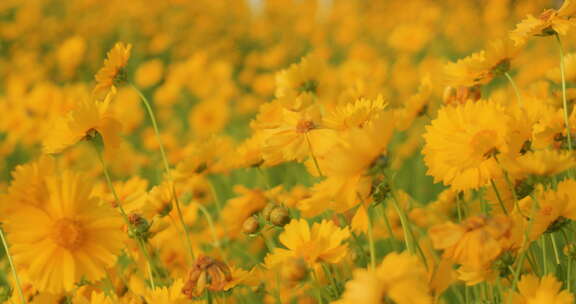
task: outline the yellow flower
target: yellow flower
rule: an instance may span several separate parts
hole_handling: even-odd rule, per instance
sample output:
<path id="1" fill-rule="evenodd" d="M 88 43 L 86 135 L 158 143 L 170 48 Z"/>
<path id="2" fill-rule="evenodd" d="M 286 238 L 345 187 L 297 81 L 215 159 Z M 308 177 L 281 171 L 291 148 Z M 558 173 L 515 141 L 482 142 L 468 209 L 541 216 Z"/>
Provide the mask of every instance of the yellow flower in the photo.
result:
<path id="1" fill-rule="evenodd" d="M 190 113 L 188 119 L 192 132 L 199 137 L 203 138 L 220 132 L 225 127 L 229 120 L 229 107 L 225 102 L 217 100 L 208 100 L 196 104 Z"/>
<path id="2" fill-rule="evenodd" d="M 426 271 L 424 267 L 419 261 L 417 257 L 407 253 L 391 253 L 385 257 L 381 264 L 375 270 L 363 269 L 358 269 L 354 271 L 353 279 L 346 283 L 345 290 L 340 300 L 333 303 L 338 304 L 351 304 L 355 303 L 372 304 L 376 304 L 392 302 L 399 304 L 423 304 L 432 303 Z"/>
<path id="3" fill-rule="evenodd" d="M 334 264 L 340 262 L 348 253 L 348 248 L 347 244 L 342 244 L 350 235 L 348 228 L 340 228 L 330 221 L 324 220 L 320 223 L 314 223 L 311 228 L 306 220 L 302 219 L 294 219 L 284 227 L 284 232 L 280 234 L 279 240 L 288 249 L 278 248 L 274 249 L 272 253 L 268 254 L 265 259 L 265 264 L 268 268 L 272 268 L 292 258 L 301 258 L 311 267 L 315 267 L 322 263 L 327 263 Z"/>
<path id="4" fill-rule="evenodd" d="M 323 78 L 326 68 L 324 63 L 320 56 L 315 54 L 313 54 L 304 58 L 297 64 L 293 64 L 287 69 L 283 70 L 276 75 L 276 90 L 275 95 L 279 98 L 286 96 L 286 95 L 297 96 L 303 93 L 309 93 L 318 96 L 322 94 L 323 90 Z"/>
<path id="5" fill-rule="evenodd" d="M 511 162 L 510 165 L 505 165 L 508 172 L 517 179 L 522 179 L 531 175 L 542 176 L 553 176 L 576 166 L 576 161 L 572 152 L 553 150 L 545 149 L 547 150 L 539 150 L 531 152 L 528 152 Z"/>
<path id="6" fill-rule="evenodd" d="M 565 35 L 571 27 L 575 25 L 573 18 L 576 13 L 576 2 L 572 0 L 565 0 L 562 6 L 559 10 L 551 9 L 544 10 L 537 18 L 529 14 L 525 19 L 518 23 L 515 29 L 510 32 L 510 38 L 514 41 L 515 45 L 520 45 L 525 44 L 528 38 L 532 36 L 544 36 L 556 34 Z"/>
<path id="7" fill-rule="evenodd" d="M 83 37 L 79 36 L 72 36 L 64 41 L 58 48 L 57 53 L 57 59 L 59 68 L 62 74 L 66 78 L 71 78 L 75 73 L 77 68 L 82 62 L 86 49 L 86 41 Z"/>
<path id="8" fill-rule="evenodd" d="M 567 179 L 559 183 L 556 190 L 550 189 L 544 192 L 541 187 L 536 190 L 538 201 L 538 208 L 532 216 L 535 219 L 531 226 L 530 236 L 533 241 L 545 232 L 554 232 L 563 228 L 567 223 L 569 219 L 576 220 L 576 201 L 574 198 L 576 187 L 576 181 L 571 179 Z M 525 214 L 532 214 L 532 206 L 534 202 L 531 197 L 527 197 L 519 203 Z"/>
<path id="9" fill-rule="evenodd" d="M 387 105 L 382 96 L 379 96 L 375 99 L 361 98 L 352 103 L 348 103 L 337 107 L 323 118 L 324 126 L 340 131 L 343 131 L 354 128 L 361 128 L 370 123 L 372 120 L 383 112 Z"/>
<path id="10" fill-rule="evenodd" d="M 6 228 L 15 261 L 38 290 L 59 293 L 72 290 L 75 284 L 82 279 L 95 281 L 105 277 L 106 269 L 116 263 L 116 258 L 123 246 L 124 235 L 122 229 L 123 222 L 115 210 L 109 206 L 100 204 L 99 200 L 90 196 L 91 191 L 90 184 L 83 176 L 69 171 L 65 171 L 56 176 L 46 176 L 46 183 L 48 194 L 40 204 L 22 206 L 6 219 Z"/>
<path id="11" fill-rule="evenodd" d="M 121 125 L 111 113 L 109 110 L 109 98 L 101 102 L 92 100 L 82 100 L 77 104 L 75 108 L 62 117 L 57 118 L 54 122 L 52 128 L 45 139 L 43 144 L 43 152 L 49 154 L 59 153 L 80 141 L 86 139 L 93 139 L 97 132 L 102 138 L 106 154 L 111 155 L 112 150 L 119 146 L 120 142 L 120 137 Z"/>
<path id="12" fill-rule="evenodd" d="M 177 279 L 171 286 L 167 287 L 158 287 L 154 289 L 148 289 L 144 295 L 144 299 L 145 299 L 147 303 L 168 304 L 180 304 L 191 303 L 182 292 L 182 290 L 184 283 L 182 279 Z"/>
<path id="13" fill-rule="evenodd" d="M 158 59 L 152 59 L 154 60 L 147 61 L 141 64 L 135 73 L 135 83 L 139 86 L 143 88 L 147 88 L 152 86 L 158 83 L 161 79 L 163 74 L 164 68 L 162 61 Z"/>
<path id="14" fill-rule="evenodd" d="M 321 141 L 330 136 L 333 131 L 328 129 L 321 129 L 319 124 L 320 122 L 320 113 L 316 107 L 312 107 L 302 112 L 295 112 L 283 109 L 281 122 L 277 127 L 262 130 L 262 146 L 263 157 L 267 165 L 274 165 L 286 161 L 293 161 L 291 160 L 301 161 L 315 153 L 314 146 L 317 141 Z"/>
<path id="15" fill-rule="evenodd" d="M 566 290 L 561 291 L 562 283 L 557 280 L 557 278 L 550 274 L 545 276 L 540 279 L 532 274 L 525 274 L 518 283 L 518 292 L 513 292 L 513 304 L 538 304 L 543 303 L 566 304 L 574 303 L 574 298 L 573 294 Z"/>
<path id="16" fill-rule="evenodd" d="M 498 257 L 508 245 L 507 237 L 512 227 L 511 221 L 506 216 L 498 216 L 494 218 L 486 218 L 479 216 L 475 216 L 469 218 L 458 224 L 450 222 L 433 226 L 429 230 L 429 235 L 432 240 L 434 248 L 444 250 L 443 257 L 459 264 L 475 269 L 482 269 Z"/>
<path id="17" fill-rule="evenodd" d="M 426 130 L 424 135 L 425 145 L 423 149 L 424 159 L 428 169 L 427 174 L 434 177 L 435 182 L 441 181 L 446 185 L 450 185 L 456 190 L 463 190 L 474 189 L 486 185 L 490 179 L 500 176 L 502 172 L 495 159 L 497 153 L 506 153 L 508 149 L 508 123 L 509 117 L 503 107 L 491 101 L 480 101 L 475 103 L 471 102 L 456 107 L 446 106 L 439 111 L 438 116 Z"/>
<path id="18" fill-rule="evenodd" d="M 445 66 L 445 71 L 446 79 L 449 85 L 457 87 L 461 86 L 466 87 L 472 87 L 489 83 L 495 77 L 501 75 L 509 70 L 512 61 L 519 52 L 519 48 L 513 46 L 510 40 L 504 39 L 492 41 L 486 50 L 475 53 L 463 59 L 459 60 L 455 63 L 450 63 Z"/>
<path id="19" fill-rule="evenodd" d="M 127 76 L 126 73 L 125 68 L 128 62 L 131 52 L 132 45 L 119 42 L 107 53 L 107 57 L 104 62 L 104 66 L 99 70 L 95 76 L 95 79 L 97 83 L 94 89 L 94 94 L 97 96 L 108 93 L 110 90 L 114 93 L 116 90 L 116 85 L 121 82 L 126 81 Z"/>

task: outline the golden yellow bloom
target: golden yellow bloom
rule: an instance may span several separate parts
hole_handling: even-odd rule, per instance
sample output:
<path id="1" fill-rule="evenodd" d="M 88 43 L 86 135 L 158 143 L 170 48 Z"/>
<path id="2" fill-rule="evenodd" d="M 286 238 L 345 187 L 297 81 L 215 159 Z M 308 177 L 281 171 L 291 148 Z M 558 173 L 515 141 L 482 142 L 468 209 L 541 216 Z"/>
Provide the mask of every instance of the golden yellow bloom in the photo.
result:
<path id="1" fill-rule="evenodd" d="M 379 116 L 383 112 L 387 105 L 382 96 L 379 96 L 375 99 L 361 98 L 352 103 L 348 103 L 337 107 L 323 118 L 323 122 L 325 126 L 339 131 L 343 131 L 355 128 L 362 128 L 371 122 L 374 118 Z"/>
<path id="2" fill-rule="evenodd" d="M 572 152 L 564 151 L 552 150 L 546 149 L 529 152 L 519 157 L 510 163 L 510 165 L 505 165 L 508 172 L 517 179 L 522 179 L 531 175 L 542 176 L 553 176 L 576 166 L 576 161 Z"/>
<path id="3" fill-rule="evenodd" d="M 518 283 L 518 288 L 519 292 L 513 292 L 513 304 L 532 304 L 530 303 L 538 304 L 543 303 L 566 304 L 574 303 L 574 298 L 573 294 L 566 290 L 561 291 L 562 284 L 557 278 L 550 274 L 545 276 L 540 279 L 532 274 L 525 274 Z"/>
<path id="4" fill-rule="evenodd" d="M 48 194 L 44 201 L 35 206 L 29 205 L 22 206 L 6 219 L 6 227 L 15 261 L 33 283 L 38 290 L 56 293 L 73 290 L 75 283 L 84 278 L 90 281 L 95 281 L 104 277 L 106 269 L 114 264 L 123 246 L 124 235 L 121 229 L 123 223 L 116 211 L 107 205 L 101 205 L 99 200 L 90 196 L 91 191 L 90 184 L 83 176 L 69 171 L 65 171 L 56 176 L 46 176 L 46 183 Z"/>
<path id="5" fill-rule="evenodd" d="M 99 96 L 105 94 L 109 91 L 116 92 L 116 85 L 121 82 L 126 81 L 127 76 L 126 73 L 125 68 L 128 62 L 130 56 L 132 45 L 119 42 L 107 53 L 107 57 L 104 62 L 104 66 L 99 70 L 95 76 L 95 79 L 97 83 L 94 89 L 94 95 Z"/>
<path id="6" fill-rule="evenodd" d="M 510 32 L 510 38 L 514 41 L 515 45 L 521 45 L 526 43 L 527 39 L 533 36 L 544 36 L 556 34 L 565 35 L 571 27 L 575 25 L 573 18 L 576 13 L 576 2 L 572 0 L 565 0 L 562 6 L 559 10 L 551 9 L 544 10 L 536 19 L 533 15 L 528 15 L 525 19 L 518 23 L 515 29 Z"/>
<path id="7" fill-rule="evenodd" d="M 474 103 L 468 103 L 456 107 L 446 106 L 439 111 L 438 116 L 426 130 L 424 135 L 425 145 L 423 149 L 424 159 L 428 169 L 428 174 L 434 177 L 435 182 L 441 181 L 446 185 L 452 186 L 456 190 L 463 190 L 474 189 L 486 185 L 490 179 L 501 176 L 501 170 L 495 160 L 495 156 L 500 153 L 506 153 L 508 149 L 508 124 L 509 117 L 503 107 L 493 101 L 481 101 Z"/>
<path id="8" fill-rule="evenodd" d="M 229 111 L 229 105 L 225 102 L 217 100 L 206 100 L 195 105 L 190 114 L 188 120 L 193 133 L 199 137 L 203 138 L 221 132 L 228 122 L 230 114 Z"/>
<path id="9" fill-rule="evenodd" d="M 299 220 L 295 219 L 284 227 L 284 232 L 280 234 L 279 240 L 288 249 L 278 248 L 274 249 L 272 253 L 267 255 L 265 259 L 265 264 L 268 268 L 272 268 L 292 258 L 301 258 L 311 267 L 315 267 L 320 263 L 339 263 L 348 253 L 348 248 L 347 244 L 342 244 L 350 235 L 348 228 L 339 228 L 333 222 L 325 220 L 320 223 L 314 223 L 311 228 L 306 220 L 302 219 Z"/>
<path id="10" fill-rule="evenodd" d="M 148 303 L 169 304 L 181 304 L 190 303 L 190 300 L 182 293 L 182 289 L 184 285 L 183 279 L 177 279 L 171 286 L 167 287 L 158 287 L 154 289 L 150 290 L 146 290 L 146 295 L 145 293 L 144 298 Z"/>
<path id="11" fill-rule="evenodd" d="M 443 257 L 448 259 L 456 263 L 475 269 L 482 269 L 498 257 L 501 253 L 508 245 L 508 235 L 511 229 L 512 224 L 508 218 L 504 216 L 498 216 L 494 218 L 486 218 L 478 216 L 468 218 L 459 224 L 450 222 L 433 226 L 429 230 L 430 237 L 435 248 L 444 250 Z"/>
<path id="12" fill-rule="evenodd" d="M 143 88 L 147 88 L 152 86 L 158 83 L 162 78 L 163 73 L 164 69 L 164 65 L 160 59 L 152 59 L 154 60 L 147 61 L 141 64 L 135 73 L 135 83 L 139 86 Z"/>
<path id="13" fill-rule="evenodd" d="M 109 155 L 120 143 L 120 137 L 121 125 L 109 111 L 109 104 L 110 100 L 108 98 L 103 101 L 85 100 L 79 101 L 75 108 L 62 117 L 57 118 L 54 122 L 52 128 L 43 142 L 43 152 L 49 154 L 59 153 L 80 141 L 86 139 L 92 139 L 98 133 L 102 138 L 106 154 Z"/>
<path id="14" fill-rule="evenodd" d="M 492 41 L 486 50 L 475 53 L 463 59 L 458 60 L 456 63 L 450 63 L 445 66 L 445 71 L 446 79 L 449 85 L 457 87 L 472 87 L 489 83 L 493 78 L 506 72 L 510 69 L 511 63 L 519 51 L 519 48 L 513 46 L 510 40 L 504 39 Z"/>
<path id="15" fill-rule="evenodd" d="M 287 69 L 276 74 L 276 90 L 275 94 L 278 99 L 287 95 L 297 96 L 303 93 L 309 93 L 318 96 L 323 94 L 323 79 L 326 68 L 324 63 L 320 56 L 316 54 L 313 54 L 303 58 L 298 64 L 293 64 Z"/>
<path id="16" fill-rule="evenodd" d="M 423 304 L 432 303 L 428 283 L 426 270 L 417 257 L 406 253 L 392 253 L 386 256 L 382 262 L 375 270 L 365 269 L 358 269 L 354 271 L 353 279 L 346 284 L 344 293 L 341 299 L 335 302 L 337 304 L 354 304 L 358 303 L 369 304 L 377 304 L 391 302 L 399 304 Z"/>
<path id="17" fill-rule="evenodd" d="M 538 203 L 538 207 L 533 215 L 534 221 L 529 232 L 532 240 L 536 239 L 545 232 L 554 232 L 563 228 L 567 223 L 569 219 L 576 220 L 576 200 L 574 199 L 576 192 L 576 181 L 569 179 L 559 182 L 556 190 L 552 189 L 544 191 L 539 187 L 536 191 L 536 195 Z M 534 202 L 531 197 L 527 197 L 519 202 L 521 208 L 524 214 L 532 214 L 532 207 Z"/>

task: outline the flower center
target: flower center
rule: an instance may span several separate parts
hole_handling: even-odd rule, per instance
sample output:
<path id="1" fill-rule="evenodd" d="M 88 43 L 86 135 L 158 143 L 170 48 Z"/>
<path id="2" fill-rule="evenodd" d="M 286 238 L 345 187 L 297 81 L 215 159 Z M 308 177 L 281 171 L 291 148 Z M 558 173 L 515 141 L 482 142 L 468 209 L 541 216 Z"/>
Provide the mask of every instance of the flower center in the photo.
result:
<path id="1" fill-rule="evenodd" d="M 75 249 L 81 246 L 85 238 L 84 234 L 84 230 L 82 226 L 76 221 L 68 219 L 59 219 L 53 226 L 51 235 L 55 243 L 64 248 L 69 249 Z"/>
<path id="2" fill-rule="evenodd" d="M 315 125 L 313 121 L 309 120 L 302 119 L 297 123 L 296 130 L 299 133 L 306 133 L 311 130 L 315 128 Z"/>
<path id="3" fill-rule="evenodd" d="M 498 149 L 495 146 L 495 142 L 498 138 L 496 132 L 492 130 L 483 130 L 478 132 L 472 137 L 471 144 L 475 152 L 477 152 L 481 155 L 486 159 L 496 155 L 498 153 Z"/>

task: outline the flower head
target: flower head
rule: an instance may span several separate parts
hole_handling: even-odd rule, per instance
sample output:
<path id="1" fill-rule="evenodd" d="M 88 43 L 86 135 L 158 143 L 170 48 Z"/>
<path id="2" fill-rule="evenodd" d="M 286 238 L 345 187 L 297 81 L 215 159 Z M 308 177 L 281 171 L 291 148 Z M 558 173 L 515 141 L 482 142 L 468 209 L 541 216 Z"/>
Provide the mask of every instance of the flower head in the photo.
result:
<path id="1" fill-rule="evenodd" d="M 99 70 L 95 76 L 95 79 L 97 83 L 93 93 L 97 96 L 101 94 L 106 94 L 109 90 L 116 91 L 116 86 L 120 83 L 125 82 L 127 77 L 125 68 L 128 62 L 130 56 L 132 45 L 119 42 L 107 53 L 107 57 L 104 62 L 104 66 Z"/>

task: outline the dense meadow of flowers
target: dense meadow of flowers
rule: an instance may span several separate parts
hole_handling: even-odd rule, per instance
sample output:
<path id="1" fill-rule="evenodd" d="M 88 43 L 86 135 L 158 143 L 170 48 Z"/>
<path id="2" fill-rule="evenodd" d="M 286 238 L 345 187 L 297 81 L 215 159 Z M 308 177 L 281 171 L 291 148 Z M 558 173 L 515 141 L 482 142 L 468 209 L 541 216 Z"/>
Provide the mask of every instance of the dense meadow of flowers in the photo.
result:
<path id="1" fill-rule="evenodd" d="M 576 264 L 576 112 L 576 0 L 248 0 L 140 0 L 118 1 L 86 0 L 0 0 L 0 303 L 128 303 L 132 304 L 205 303 L 278 303 L 399 304 L 458 303 L 575 304 Z"/>

